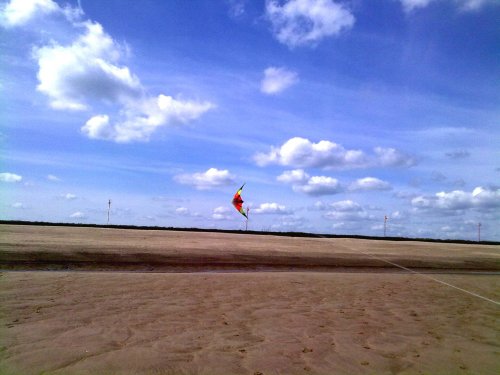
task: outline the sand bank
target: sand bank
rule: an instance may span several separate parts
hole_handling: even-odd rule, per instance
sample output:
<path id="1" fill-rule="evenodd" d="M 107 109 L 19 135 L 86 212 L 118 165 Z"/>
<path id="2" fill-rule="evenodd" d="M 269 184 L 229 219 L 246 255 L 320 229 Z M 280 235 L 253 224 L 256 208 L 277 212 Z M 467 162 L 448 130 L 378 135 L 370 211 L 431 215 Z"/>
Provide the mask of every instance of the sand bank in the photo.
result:
<path id="1" fill-rule="evenodd" d="M 11 225 L 0 225 L 0 269 L 49 269 L 170 271 L 220 269 L 245 269 L 249 270 L 268 269 L 285 270 L 289 269 L 330 270 L 341 267 L 378 268 L 395 268 L 389 264 L 378 259 L 382 258 L 412 268 L 436 270 L 469 270 L 500 271 L 500 246 L 406 241 L 394 241 L 329 238 L 306 238 L 202 232 L 185 232 L 154 230 L 134 230 L 70 227 L 54 227 Z"/>

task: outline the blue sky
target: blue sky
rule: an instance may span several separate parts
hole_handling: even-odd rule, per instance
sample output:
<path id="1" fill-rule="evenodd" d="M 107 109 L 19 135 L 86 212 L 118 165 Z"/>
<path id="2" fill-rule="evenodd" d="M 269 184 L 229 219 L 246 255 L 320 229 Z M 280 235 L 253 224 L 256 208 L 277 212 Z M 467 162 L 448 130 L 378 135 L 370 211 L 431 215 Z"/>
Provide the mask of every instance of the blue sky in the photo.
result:
<path id="1" fill-rule="evenodd" d="M 477 224 L 481 222 L 482 239 L 500 240 L 499 86 L 500 5 L 495 0 L 300 0 L 278 1 L 221 0 L 179 1 L 93 1 L 13 0 L 0 2 L 0 83 L 1 105 L 0 218 L 65 222 L 106 223 L 108 198 L 112 200 L 110 223 L 121 224 L 244 229 L 244 219 L 231 205 L 232 194 L 246 181 L 243 197 L 250 210 L 249 229 L 347 234 L 383 235 L 384 216 L 388 216 L 387 234 L 398 236 L 477 239 Z"/>

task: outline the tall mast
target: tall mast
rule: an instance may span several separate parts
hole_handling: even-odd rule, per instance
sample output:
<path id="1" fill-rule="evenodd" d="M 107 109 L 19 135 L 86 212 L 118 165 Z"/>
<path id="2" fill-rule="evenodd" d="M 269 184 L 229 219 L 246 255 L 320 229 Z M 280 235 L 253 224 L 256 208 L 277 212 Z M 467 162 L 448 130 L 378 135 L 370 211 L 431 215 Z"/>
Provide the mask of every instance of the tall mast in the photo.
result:
<path id="1" fill-rule="evenodd" d="M 111 199 L 109 199 L 108 202 L 108 206 L 107 221 L 107 225 L 109 225 L 110 213 Z"/>

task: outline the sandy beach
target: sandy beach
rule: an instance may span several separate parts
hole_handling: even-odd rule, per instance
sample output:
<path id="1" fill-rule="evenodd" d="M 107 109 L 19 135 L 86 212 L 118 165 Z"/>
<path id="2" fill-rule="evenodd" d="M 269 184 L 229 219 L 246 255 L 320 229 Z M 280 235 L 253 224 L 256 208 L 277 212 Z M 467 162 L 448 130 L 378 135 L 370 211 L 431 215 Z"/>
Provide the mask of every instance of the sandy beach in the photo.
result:
<path id="1" fill-rule="evenodd" d="M 36 374 L 299 374 L 497 374 L 500 370 L 500 305 L 491 301 L 500 301 L 500 280 L 497 272 L 451 274 L 443 269 L 431 277 L 484 297 L 483 299 L 437 282 L 426 275 L 401 272 L 381 272 L 375 268 L 353 267 L 352 272 L 316 271 L 276 272 L 197 272 L 193 273 L 76 271 L 1 271 L 0 276 L 0 369 L 1 375 Z M 135 253 L 161 254 L 188 253 L 206 258 L 228 250 L 235 259 L 241 251 L 248 256 L 264 250 L 297 260 L 300 254 L 312 254 L 318 263 L 323 257 L 352 254 L 362 260 L 367 257 L 355 253 L 357 246 L 380 257 L 412 261 L 412 256 L 424 259 L 434 258 L 449 268 L 453 259 L 463 265 L 473 257 L 477 267 L 483 258 L 489 269 L 498 266 L 499 248 L 494 246 L 486 246 L 350 240 L 314 239 L 304 247 L 304 239 L 269 237 L 267 244 L 264 238 L 216 233 L 152 233 L 131 231 L 127 236 L 144 236 L 147 240 L 133 242 L 121 232 L 83 228 L 23 228 L 2 226 L 3 257 L 17 245 L 20 251 L 74 253 L 76 248 L 95 251 L 102 242 L 102 252 L 125 253 L 133 248 Z M 203 236 L 216 237 L 209 241 Z"/>

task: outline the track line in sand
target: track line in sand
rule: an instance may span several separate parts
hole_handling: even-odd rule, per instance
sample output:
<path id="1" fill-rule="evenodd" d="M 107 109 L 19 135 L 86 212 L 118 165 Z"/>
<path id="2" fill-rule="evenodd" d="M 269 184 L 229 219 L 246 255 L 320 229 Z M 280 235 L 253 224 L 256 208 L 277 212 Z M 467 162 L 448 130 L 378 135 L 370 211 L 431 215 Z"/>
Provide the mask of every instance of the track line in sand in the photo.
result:
<path id="1" fill-rule="evenodd" d="M 493 300 L 483 296 L 471 291 L 464 289 L 431 276 L 428 274 L 424 274 L 398 264 L 390 261 L 383 258 L 378 257 L 371 254 L 360 251 L 364 254 L 378 260 L 394 266 L 425 278 L 432 280 L 436 282 L 455 289 L 484 300 L 497 305 L 500 305 L 500 302 Z"/>
<path id="2" fill-rule="evenodd" d="M 465 293 L 484 300 L 497 305 L 500 305 L 500 302 L 491 299 L 483 296 L 471 291 L 464 289 L 431 276 L 428 274 L 424 274 L 398 264 L 377 256 L 361 251 L 359 252 L 372 258 L 386 263 L 401 269 L 420 276 L 431 280 L 441 284 L 455 289 L 461 291 Z M 324 238 L 329 238 L 321 235 L 317 237 Z"/>

